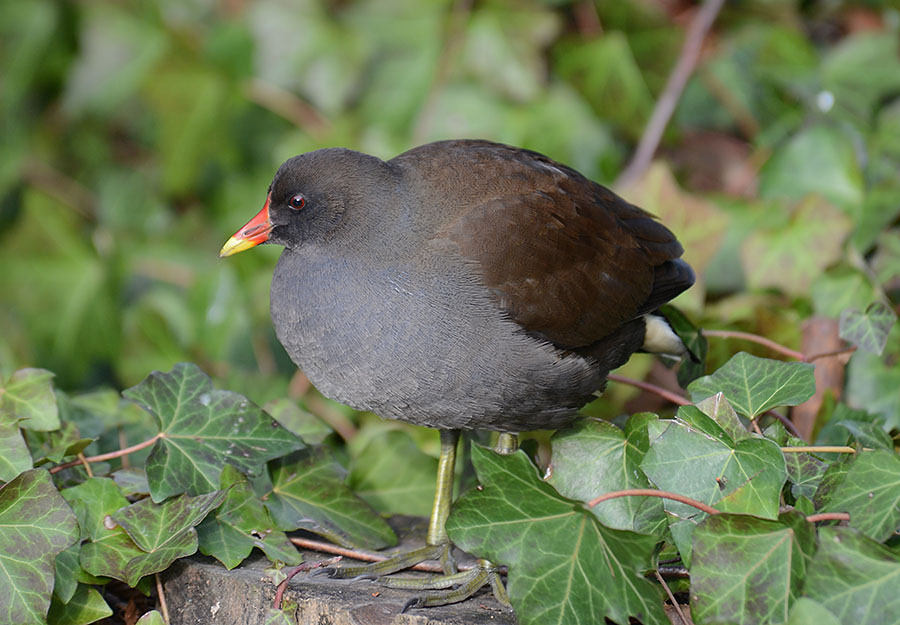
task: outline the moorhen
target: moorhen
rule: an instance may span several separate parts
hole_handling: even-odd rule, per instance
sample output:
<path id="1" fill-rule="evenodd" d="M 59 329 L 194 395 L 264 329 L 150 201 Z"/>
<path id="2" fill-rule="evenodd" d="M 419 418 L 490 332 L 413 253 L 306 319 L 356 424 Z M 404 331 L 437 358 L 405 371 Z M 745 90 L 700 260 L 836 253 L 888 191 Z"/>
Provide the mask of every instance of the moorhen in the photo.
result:
<path id="1" fill-rule="evenodd" d="M 694 276 L 674 235 L 649 214 L 568 167 L 532 151 L 480 140 L 453 140 L 426 144 L 387 161 L 343 148 L 322 149 L 290 158 L 277 170 L 261 211 L 223 245 L 222 257 L 268 242 L 285 246 L 271 284 L 271 314 L 278 338 L 292 359 L 324 395 L 360 410 L 442 430 L 438 485 L 425 547 L 378 564 L 329 570 L 333 576 L 386 575 L 426 559 L 439 558 L 448 576 L 455 572 L 444 524 L 450 509 L 455 451 L 460 430 L 479 428 L 501 432 L 501 452 L 514 450 L 516 432 L 565 426 L 605 383 L 607 374 L 639 350 L 681 355 L 685 346 L 655 310 L 692 285 Z M 471 572 L 417 587 L 423 589 L 455 588 L 418 596 L 408 606 L 436 605 L 462 600 L 488 582 L 502 600 L 503 588 L 491 563 L 483 561 Z"/>

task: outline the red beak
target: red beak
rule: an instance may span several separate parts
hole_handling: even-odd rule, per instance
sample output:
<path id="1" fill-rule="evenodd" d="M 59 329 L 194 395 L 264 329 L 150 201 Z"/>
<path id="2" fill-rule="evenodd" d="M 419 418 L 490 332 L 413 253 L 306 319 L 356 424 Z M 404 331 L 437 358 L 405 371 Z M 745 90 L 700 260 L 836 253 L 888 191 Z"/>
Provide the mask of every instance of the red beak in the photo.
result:
<path id="1" fill-rule="evenodd" d="M 249 249 L 268 240 L 271 231 L 273 226 L 269 218 L 269 210 L 270 196 L 268 196 L 261 211 L 232 236 L 221 249 L 219 256 L 226 257 Z"/>

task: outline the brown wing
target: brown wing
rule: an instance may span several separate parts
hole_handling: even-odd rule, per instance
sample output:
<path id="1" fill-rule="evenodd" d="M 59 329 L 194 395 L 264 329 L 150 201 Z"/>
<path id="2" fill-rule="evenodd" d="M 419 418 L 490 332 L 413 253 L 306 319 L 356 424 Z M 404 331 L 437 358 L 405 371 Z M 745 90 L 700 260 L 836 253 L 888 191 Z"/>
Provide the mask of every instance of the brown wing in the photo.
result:
<path id="1" fill-rule="evenodd" d="M 662 304 L 690 286 L 694 279 L 689 267 L 677 259 L 683 250 L 673 234 L 653 217 L 575 171 L 534 152 L 481 141 L 453 141 L 425 146 L 414 151 L 426 151 L 435 156 L 434 173 L 441 172 L 441 185 L 465 180 L 468 188 L 444 191 L 452 195 L 465 192 L 465 207 L 442 227 L 437 237 L 449 239 L 463 256 L 477 264 L 485 281 L 510 317 L 528 330 L 562 347 L 575 348 L 589 345 L 611 334 L 626 322 Z M 422 176 L 435 180 L 426 167 L 418 167 Z"/>

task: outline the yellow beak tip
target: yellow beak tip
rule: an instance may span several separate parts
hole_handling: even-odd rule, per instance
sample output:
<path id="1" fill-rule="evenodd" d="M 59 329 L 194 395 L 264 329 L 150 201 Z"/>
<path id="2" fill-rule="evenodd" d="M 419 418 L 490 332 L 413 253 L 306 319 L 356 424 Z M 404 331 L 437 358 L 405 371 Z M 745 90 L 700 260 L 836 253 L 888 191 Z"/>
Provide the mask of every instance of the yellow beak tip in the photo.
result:
<path id="1" fill-rule="evenodd" d="M 219 257 L 222 258 L 230 256 L 254 247 L 258 243 L 245 239 L 239 239 L 235 237 L 231 237 L 222 247 L 219 253 Z"/>

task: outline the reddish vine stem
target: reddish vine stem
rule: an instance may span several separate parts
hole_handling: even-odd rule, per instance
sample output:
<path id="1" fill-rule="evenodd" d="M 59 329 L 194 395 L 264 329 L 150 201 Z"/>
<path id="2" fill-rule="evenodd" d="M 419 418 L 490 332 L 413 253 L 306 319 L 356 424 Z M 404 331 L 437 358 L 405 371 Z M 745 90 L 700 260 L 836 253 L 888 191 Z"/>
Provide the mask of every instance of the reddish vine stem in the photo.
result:
<path id="1" fill-rule="evenodd" d="M 607 493 L 587 502 L 588 507 L 594 507 L 600 503 L 611 499 L 629 496 L 648 496 L 662 498 L 680 502 L 712 515 L 720 514 L 720 511 L 710 506 L 699 501 L 686 496 L 675 493 L 653 489 L 624 489 L 626 490 L 615 491 Z"/>
<path id="2" fill-rule="evenodd" d="M 830 512 L 826 513 L 821 513 L 810 515 L 806 517 L 806 521 L 813 523 L 820 521 L 830 520 L 849 521 L 850 517 L 849 513 L 839 512 Z"/>
<path id="3" fill-rule="evenodd" d="M 857 349 L 856 345 L 841 349 L 812 355 L 804 357 L 805 362 L 812 362 L 819 359 L 854 353 Z"/>
<path id="4" fill-rule="evenodd" d="M 607 493 L 587 502 L 588 507 L 593 507 L 605 501 L 617 498 L 631 496 L 651 496 L 680 502 L 712 515 L 720 515 L 721 511 L 699 501 L 686 496 L 675 493 L 653 489 L 626 489 Z M 835 520 L 850 521 L 850 514 L 842 512 L 830 512 L 810 515 L 805 517 L 807 521 L 812 523 L 827 520 Z"/>
<path id="5" fill-rule="evenodd" d="M 801 352 L 791 349 L 776 342 L 770 339 L 751 333 L 739 331 L 723 330 L 702 330 L 702 334 L 706 337 L 712 337 L 729 339 L 731 338 L 749 341 L 761 345 L 790 358 L 801 361 L 805 361 L 805 355 Z"/>
<path id="6" fill-rule="evenodd" d="M 636 380 L 615 374 L 609 374 L 607 379 L 617 382 L 633 386 L 660 396 L 677 405 L 688 405 L 692 403 L 689 400 L 678 394 L 653 384 L 643 381 Z"/>
<path id="7" fill-rule="evenodd" d="M 91 457 L 82 458 L 52 467 L 49 471 L 52 474 L 77 465 L 83 464 L 83 462 L 91 463 L 95 462 L 99 462 L 115 458 L 122 457 L 153 445 L 163 435 L 159 433 L 152 438 L 127 448 Z"/>
<path id="8" fill-rule="evenodd" d="M 668 597 L 680 619 L 682 625 L 688 625 L 689 622 L 686 618 L 672 591 L 658 570 L 654 570 L 653 572 L 657 580 L 664 589 Z"/>
<path id="9" fill-rule="evenodd" d="M 286 591 L 289 581 L 297 574 L 317 568 L 329 566 L 338 562 L 342 559 L 340 555 L 329 559 L 313 563 L 303 563 L 295 567 L 287 573 L 285 578 L 278 586 L 274 597 L 273 606 L 274 610 L 280 610 L 284 592 Z"/>
<path id="10" fill-rule="evenodd" d="M 338 555 L 360 561 L 367 562 L 379 562 L 388 559 L 388 556 L 378 553 L 350 549 L 341 547 L 327 542 L 303 538 L 293 537 L 289 539 L 293 544 L 303 548 L 318 552 Z M 443 571 L 442 567 L 437 563 L 421 562 L 409 568 L 412 570 L 441 574 Z M 470 570 L 474 566 L 462 564 L 457 568 L 461 571 Z"/>

